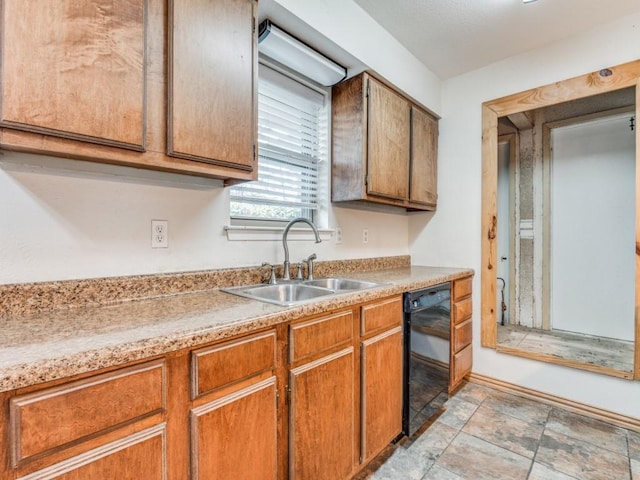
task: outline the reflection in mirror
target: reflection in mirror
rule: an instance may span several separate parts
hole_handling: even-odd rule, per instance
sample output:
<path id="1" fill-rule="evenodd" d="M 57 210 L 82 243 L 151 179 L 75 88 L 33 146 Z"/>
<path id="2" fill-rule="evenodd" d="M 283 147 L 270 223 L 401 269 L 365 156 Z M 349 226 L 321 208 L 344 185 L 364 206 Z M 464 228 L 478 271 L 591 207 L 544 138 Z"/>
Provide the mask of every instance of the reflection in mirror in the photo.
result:
<path id="1" fill-rule="evenodd" d="M 566 364 L 621 372 L 621 376 L 632 377 L 634 367 L 635 285 L 635 87 L 611 92 L 498 118 L 497 226 L 496 307 L 497 349 L 541 359 L 560 358 Z"/>

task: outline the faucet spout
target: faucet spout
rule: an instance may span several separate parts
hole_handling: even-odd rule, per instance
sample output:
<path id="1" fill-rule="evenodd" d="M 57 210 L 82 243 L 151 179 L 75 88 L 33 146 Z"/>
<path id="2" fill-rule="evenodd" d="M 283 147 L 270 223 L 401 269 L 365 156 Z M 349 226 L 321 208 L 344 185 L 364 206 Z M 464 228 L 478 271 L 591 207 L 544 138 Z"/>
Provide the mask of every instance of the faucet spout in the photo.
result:
<path id="1" fill-rule="evenodd" d="M 311 221 L 305 218 L 299 217 L 291 220 L 286 226 L 283 232 L 282 240 L 284 249 L 284 271 L 283 280 L 290 280 L 290 266 L 289 251 L 287 241 L 288 234 L 291 227 L 296 223 L 300 223 L 300 222 L 308 224 L 312 229 L 314 233 L 315 237 L 315 243 L 320 243 L 321 239 L 317 227 Z"/>

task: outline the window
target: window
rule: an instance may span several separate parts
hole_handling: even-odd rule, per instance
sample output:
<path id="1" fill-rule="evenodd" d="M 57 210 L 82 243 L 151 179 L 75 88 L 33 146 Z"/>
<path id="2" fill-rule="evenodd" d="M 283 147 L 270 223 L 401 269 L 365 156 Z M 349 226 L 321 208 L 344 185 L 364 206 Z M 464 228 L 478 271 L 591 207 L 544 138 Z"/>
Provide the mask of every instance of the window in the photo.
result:
<path id="1" fill-rule="evenodd" d="M 319 88 L 313 88 L 292 76 L 286 75 L 261 63 L 259 67 L 258 102 L 258 180 L 230 188 L 230 214 L 233 219 L 249 219 L 287 221 L 297 217 L 312 219 L 322 195 L 318 190 L 321 184 L 320 173 L 328 155 L 328 130 L 327 93 Z"/>

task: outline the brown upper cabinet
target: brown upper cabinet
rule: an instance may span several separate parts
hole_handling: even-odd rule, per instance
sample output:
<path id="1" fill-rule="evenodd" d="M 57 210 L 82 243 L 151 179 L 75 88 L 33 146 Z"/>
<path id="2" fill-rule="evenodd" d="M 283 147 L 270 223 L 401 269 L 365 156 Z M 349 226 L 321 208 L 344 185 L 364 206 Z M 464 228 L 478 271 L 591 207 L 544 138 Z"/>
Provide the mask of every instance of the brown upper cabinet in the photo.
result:
<path id="1" fill-rule="evenodd" d="M 252 180 L 257 176 L 255 153 L 256 124 L 257 48 L 255 25 L 257 0 L 169 0 L 90 0 L 30 1 L 6 0 L 0 11 L 0 148 L 225 179 Z"/>
<path id="2" fill-rule="evenodd" d="M 354 201 L 364 201 L 399 206 L 411 210 L 435 210 L 437 201 L 436 179 L 437 175 L 437 150 L 438 120 L 416 104 L 370 74 L 366 72 L 334 86 L 332 94 L 332 128 L 333 132 L 332 177 L 332 198 L 333 202 Z"/>

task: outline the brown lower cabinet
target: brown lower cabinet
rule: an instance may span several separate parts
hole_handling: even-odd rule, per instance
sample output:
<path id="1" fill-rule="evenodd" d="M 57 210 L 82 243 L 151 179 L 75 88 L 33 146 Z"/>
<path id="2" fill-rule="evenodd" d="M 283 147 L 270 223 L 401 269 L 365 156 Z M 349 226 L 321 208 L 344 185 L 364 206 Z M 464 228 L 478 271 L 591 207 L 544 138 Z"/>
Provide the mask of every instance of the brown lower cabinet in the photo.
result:
<path id="1" fill-rule="evenodd" d="M 452 314 L 451 329 L 450 336 L 451 340 L 450 351 L 450 369 L 449 392 L 452 392 L 462 385 L 464 378 L 471 372 L 472 364 L 472 277 L 470 276 L 452 282 L 452 296 L 451 300 L 452 306 L 451 310 Z"/>
<path id="2" fill-rule="evenodd" d="M 176 352 L 136 364 L 0 394 L 2 413 L 0 420 L 0 478 L 8 480 L 81 479 L 181 480 L 186 479 L 348 479 L 360 470 L 400 433 L 402 396 L 402 304 L 401 295 L 317 315 L 217 343 Z"/>

